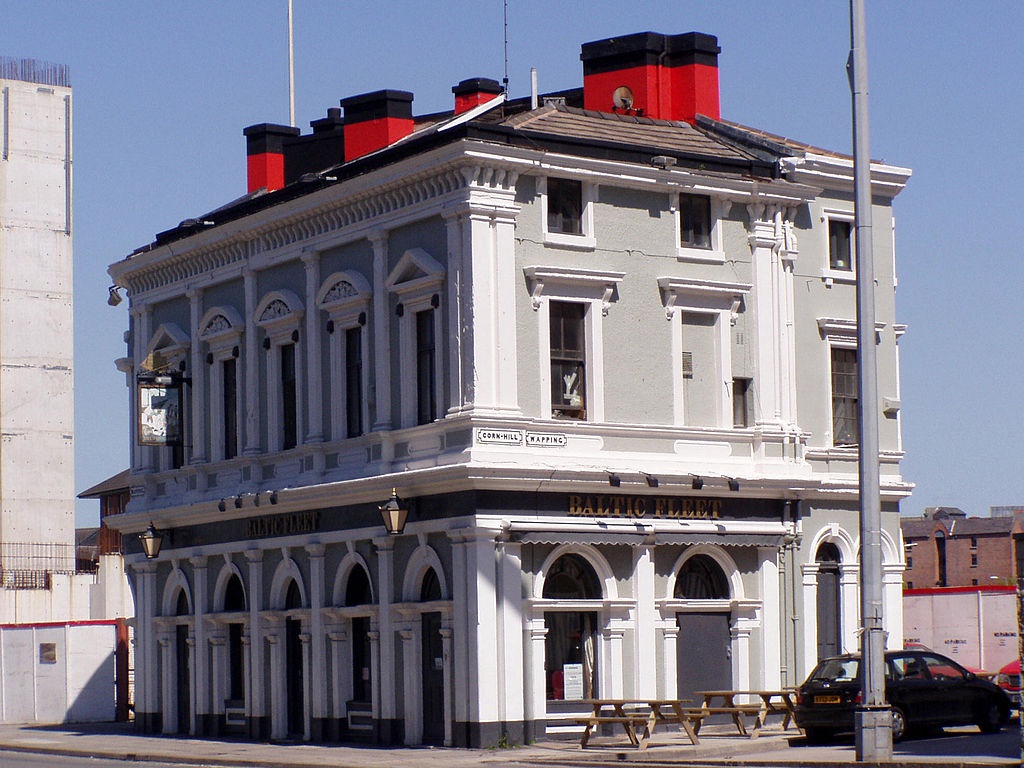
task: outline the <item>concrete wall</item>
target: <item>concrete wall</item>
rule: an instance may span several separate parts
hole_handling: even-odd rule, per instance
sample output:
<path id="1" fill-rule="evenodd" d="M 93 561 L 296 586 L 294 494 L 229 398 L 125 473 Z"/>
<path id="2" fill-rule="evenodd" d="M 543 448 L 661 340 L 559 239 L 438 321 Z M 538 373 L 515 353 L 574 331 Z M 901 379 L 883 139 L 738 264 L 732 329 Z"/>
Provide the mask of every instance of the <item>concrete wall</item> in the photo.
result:
<path id="1" fill-rule="evenodd" d="M 903 599 L 904 621 L 904 642 L 921 644 L 950 657 L 967 667 L 995 672 L 1018 655 L 1015 591 L 1012 587 L 998 588 L 961 588 L 906 590 Z"/>
<path id="2" fill-rule="evenodd" d="M 43 723 L 112 721 L 115 714 L 115 694 L 114 690 L 116 633 L 113 621 L 91 624 L 55 624 L 0 627 L 0 670 L 5 684 L 0 689 L 0 719 L 4 722 L 34 722 Z"/>
<path id="3" fill-rule="evenodd" d="M 5 437 L 0 448 L 0 543 L 74 544 L 73 380 L 72 375 L 73 348 L 71 164 L 71 88 L 0 79 L 0 136 L 4 137 L 0 160 L 0 404 L 0 429 Z M 46 567 L 74 570 L 73 548 L 65 551 L 61 565 Z"/>

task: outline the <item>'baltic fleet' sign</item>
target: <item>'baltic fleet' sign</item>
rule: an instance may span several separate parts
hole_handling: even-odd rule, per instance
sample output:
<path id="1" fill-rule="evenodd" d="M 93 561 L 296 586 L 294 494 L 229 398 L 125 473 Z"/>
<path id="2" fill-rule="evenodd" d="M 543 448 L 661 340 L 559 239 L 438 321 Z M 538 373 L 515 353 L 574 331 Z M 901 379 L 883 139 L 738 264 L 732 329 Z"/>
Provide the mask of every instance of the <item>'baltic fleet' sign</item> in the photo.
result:
<path id="1" fill-rule="evenodd" d="M 707 498 L 655 497 L 608 495 L 570 495 L 568 501 L 568 515 L 573 516 L 599 518 L 608 517 L 631 518 L 665 518 L 716 519 L 720 517 L 724 504 L 721 499 Z"/>

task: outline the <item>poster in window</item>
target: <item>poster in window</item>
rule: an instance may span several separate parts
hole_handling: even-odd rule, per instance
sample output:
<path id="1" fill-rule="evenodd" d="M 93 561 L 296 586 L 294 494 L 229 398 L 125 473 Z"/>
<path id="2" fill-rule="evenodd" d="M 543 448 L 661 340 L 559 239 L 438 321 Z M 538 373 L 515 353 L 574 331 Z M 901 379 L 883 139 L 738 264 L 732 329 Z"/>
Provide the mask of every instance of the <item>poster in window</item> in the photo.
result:
<path id="1" fill-rule="evenodd" d="M 157 384 L 139 383 L 139 427 L 138 432 L 140 445 L 159 446 L 181 444 L 181 386 Z"/>
<path id="2" fill-rule="evenodd" d="M 582 663 L 563 664 L 564 688 L 564 700 L 582 700 L 584 697 L 584 676 L 583 672 L 584 666 Z"/>

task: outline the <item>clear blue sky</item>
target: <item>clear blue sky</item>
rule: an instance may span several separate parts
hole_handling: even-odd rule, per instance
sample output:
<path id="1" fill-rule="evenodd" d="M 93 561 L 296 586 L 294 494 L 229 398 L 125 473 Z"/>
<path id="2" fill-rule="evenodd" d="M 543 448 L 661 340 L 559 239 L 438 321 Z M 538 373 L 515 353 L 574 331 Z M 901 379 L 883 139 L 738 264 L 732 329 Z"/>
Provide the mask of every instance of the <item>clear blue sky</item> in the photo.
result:
<path id="1" fill-rule="evenodd" d="M 902 511 L 917 514 L 929 505 L 959 506 L 971 514 L 987 514 L 989 506 L 1024 503 L 1021 400 L 1024 360 L 1021 341 L 1024 250 L 1019 236 L 1024 156 L 1021 146 L 1024 3 L 1014 0 L 973 3 L 956 0 L 867 0 L 872 157 L 915 170 L 907 189 L 897 198 L 898 320 L 910 326 L 901 343 L 905 477 L 918 485 Z M 106 306 L 107 266 L 177 223 L 245 193 L 244 126 L 264 122 L 288 123 L 286 0 L 140 2 L 123 0 L 4 0 L 0 8 L 0 54 L 69 64 L 74 94 L 76 488 L 80 491 L 127 466 L 127 389 L 112 361 L 122 355 L 127 305 Z M 530 66 L 538 68 L 541 91 L 577 87 L 583 82 L 578 50 L 583 42 L 645 30 L 674 33 L 696 30 L 719 36 L 722 117 L 835 150 L 851 152 L 850 101 L 844 66 L 849 50 L 848 0 L 719 0 L 715 2 L 508 0 L 508 62 L 511 96 L 528 95 Z M 417 114 L 451 108 L 451 86 L 468 77 L 503 78 L 503 3 L 499 0 L 411 1 L 295 0 L 296 122 L 304 129 L 344 97 L 383 88 L 413 91 Z M 97 502 L 78 502 L 79 524 L 96 520 Z"/>

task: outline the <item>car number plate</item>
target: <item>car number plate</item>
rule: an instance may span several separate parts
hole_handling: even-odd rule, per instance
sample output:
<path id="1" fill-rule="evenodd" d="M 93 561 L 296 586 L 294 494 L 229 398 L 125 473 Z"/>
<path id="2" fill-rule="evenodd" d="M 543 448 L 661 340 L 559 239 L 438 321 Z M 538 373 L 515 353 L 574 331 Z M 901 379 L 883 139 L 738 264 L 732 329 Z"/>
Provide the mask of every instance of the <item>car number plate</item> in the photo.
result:
<path id="1" fill-rule="evenodd" d="M 815 704 L 837 704 L 841 703 L 841 697 L 838 695 L 816 695 L 813 700 Z"/>

